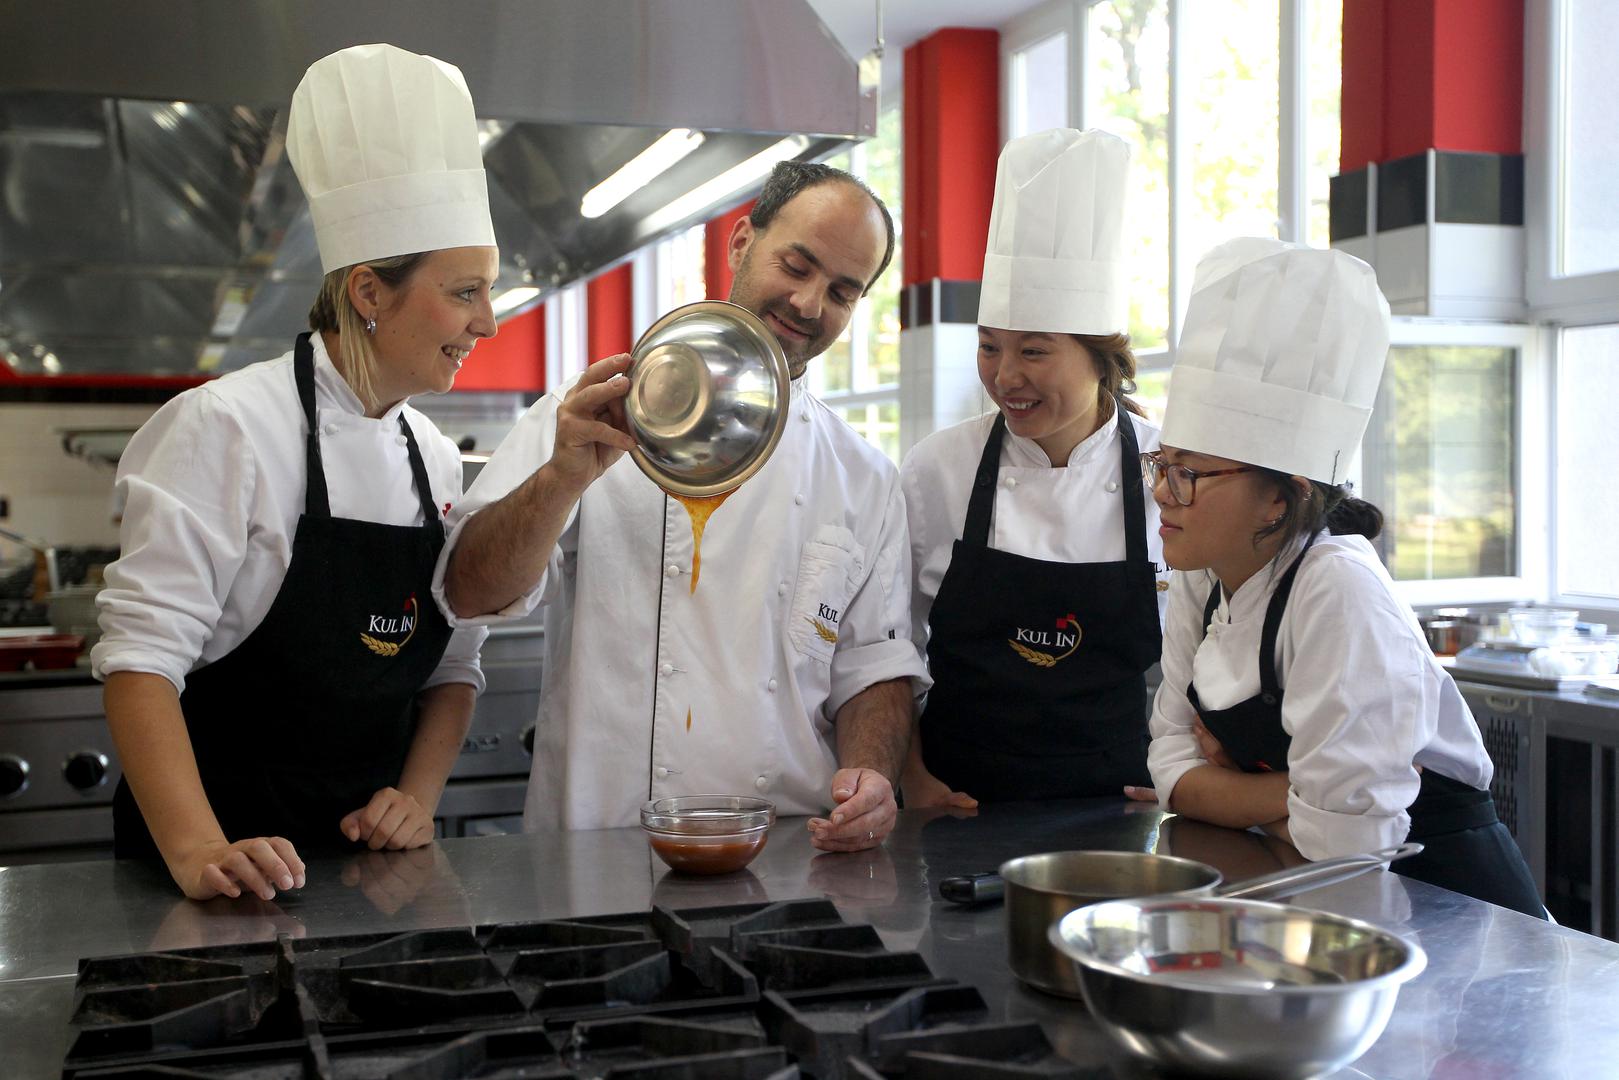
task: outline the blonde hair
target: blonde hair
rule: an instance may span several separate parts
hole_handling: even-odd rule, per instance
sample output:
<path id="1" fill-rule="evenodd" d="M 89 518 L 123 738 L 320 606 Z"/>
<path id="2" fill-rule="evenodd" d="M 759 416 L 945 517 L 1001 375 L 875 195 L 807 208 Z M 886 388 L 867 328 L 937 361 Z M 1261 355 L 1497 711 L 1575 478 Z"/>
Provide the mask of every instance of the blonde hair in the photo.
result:
<path id="1" fill-rule="evenodd" d="M 331 357 L 333 364 L 369 412 L 377 407 L 377 359 L 363 319 L 348 298 L 348 281 L 353 272 L 363 265 L 371 270 L 389 288 L 398 288 L 406 281 L 426 256 L 425 252 L 391 257 L 348 266 L 327 273 L 309 314 L 309 326 L 312 331 L 336 333 L 339 344 L 337 354 Z"/>

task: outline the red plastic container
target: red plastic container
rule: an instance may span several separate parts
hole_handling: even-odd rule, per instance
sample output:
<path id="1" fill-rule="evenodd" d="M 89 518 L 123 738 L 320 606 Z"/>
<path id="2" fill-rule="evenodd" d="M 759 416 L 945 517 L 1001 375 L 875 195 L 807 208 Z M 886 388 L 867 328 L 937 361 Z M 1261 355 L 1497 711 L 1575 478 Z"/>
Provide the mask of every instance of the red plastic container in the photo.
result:
<path id="1" fill-rule="evenodd" d="M 39 670 L 65 669 L 73 667 L 84 643 L 82 635 L 42 633 L 34 635 L 0 637 L 0 671 L 20 671 L 30 667 Z"/>

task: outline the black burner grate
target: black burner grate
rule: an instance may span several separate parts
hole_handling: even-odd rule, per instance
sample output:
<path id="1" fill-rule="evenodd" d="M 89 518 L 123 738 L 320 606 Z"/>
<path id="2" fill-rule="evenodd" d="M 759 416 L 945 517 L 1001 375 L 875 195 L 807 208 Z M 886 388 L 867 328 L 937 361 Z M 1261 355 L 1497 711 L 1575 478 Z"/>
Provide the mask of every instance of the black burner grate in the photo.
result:
<path id="1" fill-rule="evenodd" d="M 829 900 L 806 900 L 406 933 L 295 940 L 81 961 L 64 1080 L 225 1080 L 445 1080 L 466 1077 L 500 1080 L 781 1080 L 800 1076 L 831 1080 L 862 1077 L 1082 1077 L 1106 1073 L 1078 1069 L 1055 1053 L 1036 1023 L 993 1023 L 976 989 L 935 978 L 918 953 L 888 951 L 872 927 L 845 923 Z"/>

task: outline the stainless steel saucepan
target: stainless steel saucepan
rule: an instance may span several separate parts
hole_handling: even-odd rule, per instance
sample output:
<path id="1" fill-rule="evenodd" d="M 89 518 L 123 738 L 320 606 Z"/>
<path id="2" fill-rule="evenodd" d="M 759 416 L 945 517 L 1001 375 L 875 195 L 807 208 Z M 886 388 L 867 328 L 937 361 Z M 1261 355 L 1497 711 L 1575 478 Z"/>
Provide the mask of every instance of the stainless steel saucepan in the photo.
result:
<path id="1" fill-rule="evenodd" d="M 1056 922 L 1075 909 L 1106 901 L 1168 894 L 1258 899 L 1275 898 L 1330 884 L 1420 852 L 1423 845 L 1407 843 L 1375 852 L 1319 861 L 1221 887 L 1222 875 L 1212 866 L 1185 858 L 1137 852 L 1073 851 L 1032 855 L 1008 861 L 1000 867 L 999 874 L 947 879 L 939 884 L 943 897 L 960 902 L 980 902 L 994 897 L 997 880 L 1004 892 L 1010 967 L 1019 980 L 1042 991 L 1068 997 L 1081 997 L 1081 987 L 1074 963 L 1052 944 L 1049 933 Z"/>

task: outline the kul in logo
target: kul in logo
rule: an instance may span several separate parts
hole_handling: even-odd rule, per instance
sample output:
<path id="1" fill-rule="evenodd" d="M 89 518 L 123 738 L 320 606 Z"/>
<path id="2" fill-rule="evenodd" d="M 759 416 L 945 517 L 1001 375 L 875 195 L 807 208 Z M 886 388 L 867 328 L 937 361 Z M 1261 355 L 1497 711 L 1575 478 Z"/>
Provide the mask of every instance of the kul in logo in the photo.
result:
<path id="1" fill-rule="evenodd" d="M 1009 645 L 1023 659 L 1036 666 L 1050 668 L 1069 656 L 1076 650 L 1082 637 L 1082 631 L 1074 614 L 1070 613 L 1057 619 L 1055 631 L 1035 630 L 1016 628 L 1014 638 L 1008 640 Z M 1051 652 L 1044 649 L 1066 649 L 1060 653 Z"/>

